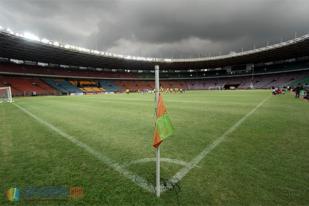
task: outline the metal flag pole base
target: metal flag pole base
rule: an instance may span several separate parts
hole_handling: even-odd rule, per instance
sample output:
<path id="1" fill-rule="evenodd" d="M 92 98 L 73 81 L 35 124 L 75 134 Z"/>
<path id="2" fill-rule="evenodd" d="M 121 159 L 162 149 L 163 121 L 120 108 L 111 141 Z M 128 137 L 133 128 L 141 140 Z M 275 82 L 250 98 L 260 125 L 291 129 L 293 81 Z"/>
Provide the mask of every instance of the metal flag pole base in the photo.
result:
<path id="1" fill-rule="evenodd" d="M 156 196 L 159 197 L 160 197 L 160 190 L 161 192 L 160 183 L 160 148 L 159 146 L 156 150 Z"/>
<path id="2" fill-rule="evenodd" d="M 156 196 L 159 197 L 160 197 L 160 190 L 161 192 L 160 185 L 160 146 L 158 146 L 156 150 Z M 159 91 L 160 93 L 159 86 L 159 65 L 155 65 L 155 86 L 156 108 L 157 111 L 157 107 L 159 98 Z"/>

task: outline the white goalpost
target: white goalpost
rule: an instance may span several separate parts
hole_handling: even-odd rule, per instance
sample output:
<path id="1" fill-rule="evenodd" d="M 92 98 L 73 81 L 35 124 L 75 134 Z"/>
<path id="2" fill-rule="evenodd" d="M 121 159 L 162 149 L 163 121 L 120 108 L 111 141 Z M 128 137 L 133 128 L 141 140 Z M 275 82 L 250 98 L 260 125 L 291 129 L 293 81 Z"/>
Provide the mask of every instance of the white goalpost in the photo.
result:
<path id="1" fill-rule="evenodd" d="M 12 96 L 11 87 L 0 87 L 0 103 L 5 102 L 7 102 L 12 103 L 13 101 Z"/>

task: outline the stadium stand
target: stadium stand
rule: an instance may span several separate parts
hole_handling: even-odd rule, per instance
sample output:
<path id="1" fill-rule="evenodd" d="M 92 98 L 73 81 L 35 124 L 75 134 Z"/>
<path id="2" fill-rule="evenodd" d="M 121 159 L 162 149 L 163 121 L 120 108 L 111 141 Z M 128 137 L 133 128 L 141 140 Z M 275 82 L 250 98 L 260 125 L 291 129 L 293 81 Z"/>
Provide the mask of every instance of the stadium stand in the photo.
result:
<path id="1" fill-rule="evenodd" d="M 28 65 L 23 65 L 8 63 L 1 63 L 0 66 L 0 73 L 3 74 L 8 74 L 34 76 L 46 76 L 46 75 L 50 77 L 62 77 L 91 78 L 95 78 L 99 77 L 106 78 L 135 78 L 135 75 L 133 73 L 117 72 L 94 71 L 90 70 L 85 71 L 85 70 L 70 69 L 66 68 L 66 69 L 58 67 L 53 68 L 53 67 L 32 66 Z"/>
<path id="2" fill-rule="evenodd" d="M 12 92 L 14 96 L 35 95 L 83 94 L 95 94 L 107 92 L 123 92 L 127 90 L 133 92 L 154 90 L 154 80 L 140 80 L 137 78 L 133 80 L 87 80 L 89 79 L 83 80 L 75 79 L 76 74 L 70 77 L 66 80 L 59 78 L 48 78 L 43 74 L 40 80 L 38 77 L 18 75 L 20 76 L 4 75 L 0 76 L 0 86 L 12 86 Z M 161 88 L 166 89 L 200 90 L 225 89 L 250 89 L 252 86 L 256 89 L 268 89 L 275 87 L 294 86 L 298 84 L 305 84 L 309 83 L 309 71 L 300 71 L 298 72 L 272 74 L 267 74 L 250 76 L 244 76 L 222 77 L 198 79 L 194 80 L 190 79 L 172 80 L 162 80 L 160 83 Z M 76 71 L 77 74 L 80 71 Z"/>
<path id="3" fill-rule="evenodd" d="M 290 86 L 293 87 L 299 84 L 300 84 L 304 85 L 309 84 L 309 75 L 308 77 L 300 78 L 296 79 L 295 81 L 293 77 L 293 80 L 285 84 L 286 86 Z"/>
<path id="4" fill-rule="evenodd" d="M 98 83 L 99 82 L 97 82 L 93 80 L 70 80 L 70 83 L 75 86 L 79 88 L 81 90 L 86 94 L 94 94 L 101 93 L 105 91 L 104 88 L 100 87 Z"/>
<path id="5" fill-rule="evenodd" d="M 27 96 L 46 95 L 55 95 L 59 94 L 57 91 L 39 79 L 35 78 L 25 77 L 14 77 L 0 76 L 0 86 L 10 86 L 12 90 L 12 94 L 15 96 Z"/>
<path id="6" fill-rule="evenodd" d="M 52 87 L 53 87 L 61 92 L 63 93 L 61 94 L 83 94 L 83 92 L 77 87 L 71 84 L 67 81 L 62 79 L 43 79 L 44 81 Z"/>
<path id="7" fill-rule="evenodd" d="M 298 84 L 306 84 L 309 80 L 309 34 L 290 40 L 252 50 L 211 57 L 207 57 L 180 59 L 150 58 L 118 55 L 90 50 L 77 50 L 73 47 L 67 48 L 63 45 L 40 41 L 28 41 L 24 37 L 1 29 L 0 34 L 0 86 L 11 86 L 13 95 L 44 95 L 67 94 L 94 94 L 108 92 L 122 92 L 129 90 L 133 92 L 154 90 L 154 65 L 160 65 L 160 88 L 167 89 L 199 90 L 204 89 L 268 89 L 272 87 L 294 86 Z"/>
<path id="8" fill-rule="evenodd" d="M 116 85 L 113 81 L 109 80 L 100 80 L 99 82 L 99 86 L 103 88 L 105 88 L 103 89 L 107 92 L 119 92 L 123 90 L 121 87 Z"/>

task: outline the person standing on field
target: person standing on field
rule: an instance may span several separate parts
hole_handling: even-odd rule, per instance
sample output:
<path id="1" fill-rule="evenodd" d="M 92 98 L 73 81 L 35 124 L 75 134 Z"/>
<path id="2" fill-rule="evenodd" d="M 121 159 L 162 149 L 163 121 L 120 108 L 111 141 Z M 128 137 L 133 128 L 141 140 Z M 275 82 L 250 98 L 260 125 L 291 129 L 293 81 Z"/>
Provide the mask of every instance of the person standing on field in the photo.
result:
<path id="1" fill-rule="evenodd" d="M 301 86 L 299 83 L 295 89 L 295 97 L 298 98 L 300 97 Z"/>

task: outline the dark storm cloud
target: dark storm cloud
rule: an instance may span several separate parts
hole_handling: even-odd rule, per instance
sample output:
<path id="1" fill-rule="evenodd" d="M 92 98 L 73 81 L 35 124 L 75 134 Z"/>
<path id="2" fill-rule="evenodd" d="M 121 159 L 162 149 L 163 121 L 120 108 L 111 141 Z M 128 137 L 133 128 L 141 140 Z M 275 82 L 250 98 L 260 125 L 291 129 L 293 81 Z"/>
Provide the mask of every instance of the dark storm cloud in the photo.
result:
<path id="1" fill-rule="evenodd" d="M 243 49 L 251 49 L 253 45 L 257 47 L 265 45 L 267 40 L 270 43 L 278 42 L 282 39 L 292 38 L 296 32 L 300 35 L 309 32 L 309 22 L 308 18 L 309 4 L 308 0 L 167 0 L 71 0 L 54 1 L 48 0 L 1 0 L 0 5 L 0 25 L 9 26 L 17 31 L 30 30 L 41 36 L 69 43 L 92 48 L 125 54 L 135 55 L 165 57 L 185 57 L 215 55 Z"/>
<path id="2" fill-rule="evenodd" d="M 77 0 L 75 1 L 51 0 L 0 0 L 0 26 L 9 27 L 18 32 L 30 31 L 40 36 L 55 40 L 77 44 L 81 46 L 86 46 L 89 35 L 97 29 L 97 24 L 100 20 L 102 12 L 112 8 L 114 4 L 113 2 L 105 1 Z"/>

